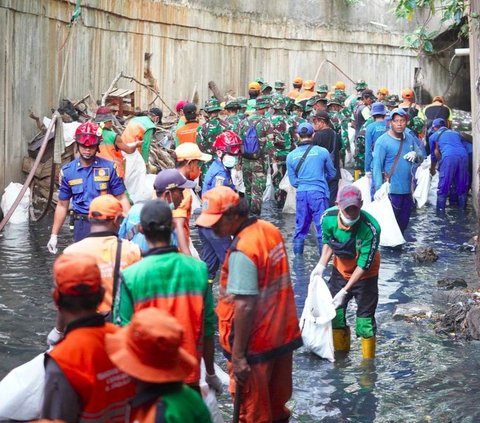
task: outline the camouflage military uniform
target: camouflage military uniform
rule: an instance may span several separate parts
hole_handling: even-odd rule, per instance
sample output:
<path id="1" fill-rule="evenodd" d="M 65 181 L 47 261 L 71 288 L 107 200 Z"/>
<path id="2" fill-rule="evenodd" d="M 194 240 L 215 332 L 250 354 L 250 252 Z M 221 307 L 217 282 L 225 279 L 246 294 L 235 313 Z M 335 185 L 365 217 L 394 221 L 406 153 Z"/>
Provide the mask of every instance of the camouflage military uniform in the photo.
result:
<path id="1" fill-rule="evenodd" d="M 357 137 L 355 141 L 354 169 L 356 171 L 360 171 L 355 173 L 360 177 L 364 175 L 365 163 L 365 134 L 367 126 L 374 122 L 374 119 L 371 115 L 365 122 L 362 126 Z"/>
<path id="2" fill-rule="evenodd" d="M 337 112 L 329 112 L 330 120 L 333 128 L 336 132 L 341 143 L 340 156 L 341 160 L 344 165 L 345 162 L 345 153 L 350 150 L 349 136 L 348 132 L 349 118 L 348 120 L 341 110 Z"/>
<path id="3" fill-rule="evenodd" d="M 263 201 L 263 194 L 266 188 L 266 180 L 268 161 L 266 161 L 268 146 L 273 146 L 274 135 L 272 125 L 268 119 L 256 113 L 241 121 L 239 127 L 239 134 L 243 141 L 249 127 L 254 125 L 256 129 L 261 148 L 260 159 L 253 160 L 242 158 L 242 164 L 243 178 L 245 186 L 245 195 L 248 201 L 251 213 L 260 215 Z"/>
<path id="4" fill-rule="evenodd" d="M 305 119 L 294 112 L 292 112 L 288 117 L 288 121 L 291 140 L 292 144 L 292 148 L 295 148 L 296 145 L 299 140 L 298 134 L 296 132 L 297 127 L 302 123 L 306 122 L 306 119 Z"/>

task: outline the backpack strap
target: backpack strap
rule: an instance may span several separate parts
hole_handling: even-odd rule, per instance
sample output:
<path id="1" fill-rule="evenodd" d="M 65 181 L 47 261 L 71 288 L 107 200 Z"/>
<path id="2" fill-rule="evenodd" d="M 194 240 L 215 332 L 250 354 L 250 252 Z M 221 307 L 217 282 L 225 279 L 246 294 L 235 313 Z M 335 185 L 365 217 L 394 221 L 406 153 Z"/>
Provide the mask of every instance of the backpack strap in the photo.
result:
<path id="1" fill-rule="evenodd" d="M 298 175 L 299 171 L 303 164 L 308 154 L 313 147 L 314 145 L 312 144 L 314 143 L 310 144 L 301 158 L 295 169 L 295 176 L 298 177 Z"/>
<path id="2" fill-rule="evenodd" d="M 404 139 L 404 134 L 402 134 L 402 139 L 401 139 L 399 148 L 391 168 L 389 172 L 384 175 L 387 182 L 389 182 L 391 177 L 393 174 L 395 170 L 402 151 Z"/>

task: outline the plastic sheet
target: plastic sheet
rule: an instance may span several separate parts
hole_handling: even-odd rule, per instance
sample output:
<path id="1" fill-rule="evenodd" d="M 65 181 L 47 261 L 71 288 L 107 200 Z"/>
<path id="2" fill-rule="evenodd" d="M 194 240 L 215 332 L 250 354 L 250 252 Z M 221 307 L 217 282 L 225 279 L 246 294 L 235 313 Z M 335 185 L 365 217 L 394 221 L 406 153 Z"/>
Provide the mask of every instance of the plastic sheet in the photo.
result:
<path id="1" fill-rule="evenodd" d="M 279 188 L 287 193 L 286 199 L 284 205 L 282 212 L 286 214 L 296 214 L 296 190 L 290 183 L 288 176 L 288 171 L 285 175 L 282 179 L 279 184 Z"/>

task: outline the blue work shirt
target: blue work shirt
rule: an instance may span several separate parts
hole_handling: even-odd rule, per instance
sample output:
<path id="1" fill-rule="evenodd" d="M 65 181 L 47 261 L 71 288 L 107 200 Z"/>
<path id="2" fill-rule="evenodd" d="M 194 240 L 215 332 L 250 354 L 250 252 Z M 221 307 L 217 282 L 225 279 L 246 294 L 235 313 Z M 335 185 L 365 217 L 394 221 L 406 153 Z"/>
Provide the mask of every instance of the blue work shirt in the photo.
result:
<path id="1" fill-rule="evenodd" d="M 413 163 L 405 159 L 404 156 L 411 151 L 415 151 L 417 155 L 415 161 L 420 164 L 423 160 L 423 154 L 417 144 L 414 136 L 410 133 L 404 132 L 404 140 L 397 164 L 390 179 L 390 193 L 395 194 L 406 194 L 411 193 L 412 169 Z M 373 179 L 376 191 L 384 183 L 383 174 L 390 172 L 400 147 L 400 140 L 392 136 L 387 132 L 378 138 L 375 144 L 373 162 Z"/>
<path id="2" fill-rule="evenodd" d="M 289 180 L 292 186 L 296 188 L 298 192 L 305 191 L 320 191 L 328 198 L 330 194 L 328 185 L 328 181 L 335 177 L 336 171 L 329 153 L 327 149 L 316 145 L 311 148 L 300 169 L 297 176 L 295 172 L 299 162 L 305 153 L 310 144 L 301 144 L 288 154 L 286 161 Z"/>
<path id="3" fill-rule="evenodd" d="M 230 169 L 226 168 L 223 164 L 219 158 L 218 158 L 213 161 L 205 175 L 204 180 L 202 187 L 202 195 L 211 189 L 217 186 L 223 185 L 229 187 L 234 190 L 236 190 L 231 177 L 231 173 Z"/>
<path id="4" fill-rule="evenodd" d="M 88 214 L 90 204 L 93 199 L 101 195 L 108 194 L 119 196 L 125 192 L 125 187 L 123 181 L 118 175 L 114 163 L 108 160 L 98 157 L 96 157 L 91 165 L 87 167 L 83 167 L 79 158 L 74 160 L 62 167 L 60 174 L 60 184 L 58 194 L 58 200 L 72 200 L 72 208 L 74 212 L 81 214 Z"/>
<path id="5" fill-rule="evenodd" d="M 372 172 L 372 163 L 374 146 L 377 139 L 386 132 L 387 129 L 385 119 L 380 121 L 375 121 L 371 123 L 366 127 L 365 138 L 365 161 L 364 168 L 365 172 Z"/>
<path id="6" fill-rule="evenodd" d="M 437 144 L 439 148 L 442 158 L 449 157 L 457 156 L 467 158 L 468 154 L 464 144 L 463 144 L 461 135 L 457 132 L 444 127 L 439 129 L 435 132 L 429 137 L 429 141 L 431 156 L 432 164 L 437 162 L 435 155 L 435 148 Z"/>
<path id="7" fill-rule="evenodd" d="M 127 216 L 123 221 L 119 229 L 118 236 L 122 239 L 126 239 L 131 241 L 139 247 L 142 252 L 142 254 L 148 251 L 150 248 L 143 233 L 139 232 L 140 222 L 140 216 L 142 208 L 143 208 L 144 202 L 136 202 L 130 209 Z M 177 239 L 176 235 L 174 231 L 172 231 L 170 242 L 170 245 L 177 246 Z"/>

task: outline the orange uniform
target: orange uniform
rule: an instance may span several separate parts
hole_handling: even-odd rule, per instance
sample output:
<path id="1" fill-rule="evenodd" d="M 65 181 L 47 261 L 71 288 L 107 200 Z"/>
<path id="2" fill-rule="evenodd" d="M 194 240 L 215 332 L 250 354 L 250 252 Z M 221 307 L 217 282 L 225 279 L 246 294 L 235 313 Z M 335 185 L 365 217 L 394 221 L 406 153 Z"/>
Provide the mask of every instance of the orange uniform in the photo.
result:
<path id="1" fill-rule="evenodd" d="M 196 122 L 190 122 L 177 129 L 176 134 L 177 140 L 178 138 L 178 143 L 181 144 L 186 142 L 190 142 L 194 143 L 196 142 L 197 134 L 197 129 L 200 123 Z"/>

